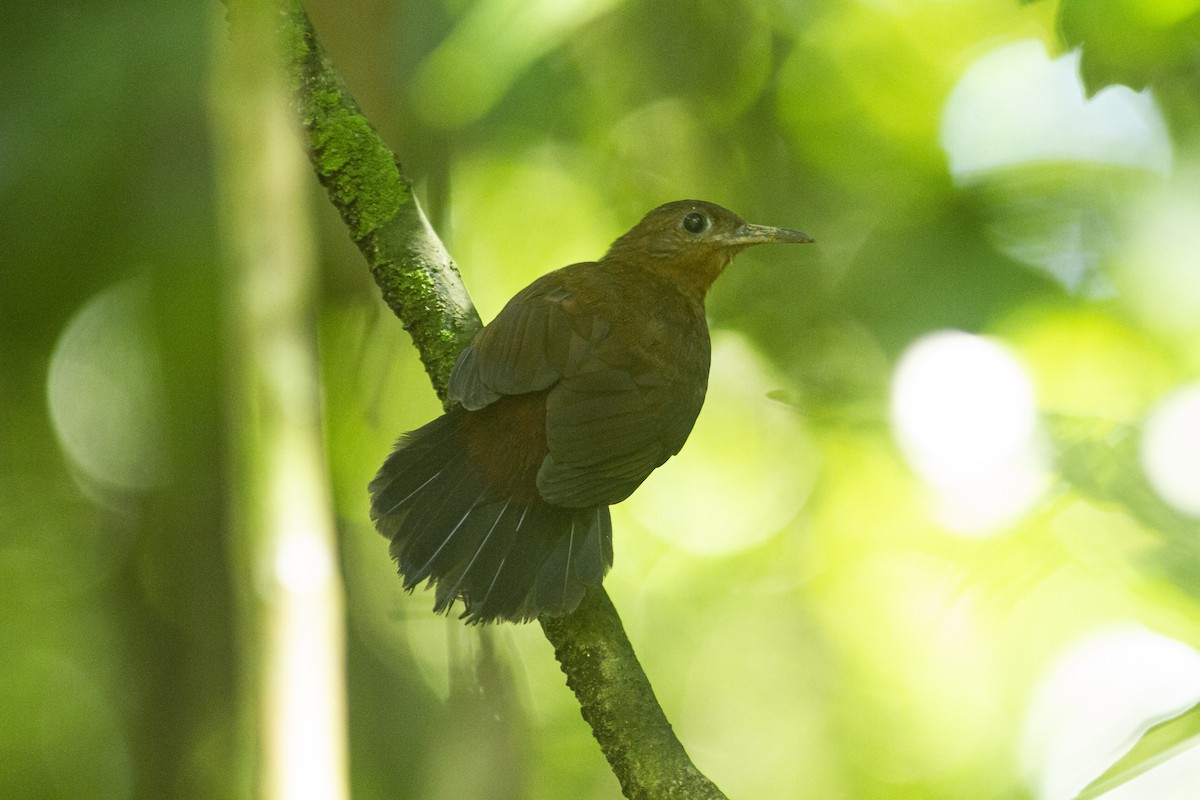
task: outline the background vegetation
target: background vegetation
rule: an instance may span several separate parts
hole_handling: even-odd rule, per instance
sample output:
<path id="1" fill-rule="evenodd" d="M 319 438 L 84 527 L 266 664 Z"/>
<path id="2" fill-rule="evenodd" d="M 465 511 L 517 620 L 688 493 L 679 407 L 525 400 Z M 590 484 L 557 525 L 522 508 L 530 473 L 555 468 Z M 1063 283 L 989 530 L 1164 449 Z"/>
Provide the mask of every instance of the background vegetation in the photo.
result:
<path id="1" fill-rule="evenodd" d="M 403 160 L 486 321 L 520 287 L 548 269 L 595 257 L 654 204 L 691 196 L 723 203 L 756 222 L 804 228 L 818 245 L 745 253 L 710 295 L 715 354 L 709 402 L 685 451 L 614 512 L 616 565 L 606 584 L 668 715 L 698 766 L 733 798 L 1069 798 L 1100 773 L 1142 727 L 1200 701 L 1200 389 L 1200 4 L 1194 0 L 711 0 L 463 0 L 307 3 L 330 56 L 369 117 Z M 277 415 L 239 376 L 251 355 L 244 306 L 282 294 L 287 278 L 244 284 L 228 210 L 243 177 L 230 153 L 223 8 L 132 0 L 118 5 L 57 1 L 1 11 L 0 236 L 0 798 L 249 797 L 255 774 L 252 673 L 263 633 L 245 622 L 257 585 L 245 567 L 247 466 Z M 428 595 L 404 595 L 366 514 L 365 486 L 395 437 L 439 411 L 420 364 L 314 179 L 295 192 L 297 255 L 319 265 L 303 330 L 319 364 L 320 419 L 343 599 L 349 787 L 354 798 L 613 798 L 619 792 L 536 626 L 471 629 L 430 614 Z M 1187 797 L 1200 772 L 1188 753 L 1122 790 L 1126 797 Z M 284 381 L 310 368 L 286 349 L 266 355 Z M 277 138 L 280 161 L 300 158 L 300 139 Z"/>

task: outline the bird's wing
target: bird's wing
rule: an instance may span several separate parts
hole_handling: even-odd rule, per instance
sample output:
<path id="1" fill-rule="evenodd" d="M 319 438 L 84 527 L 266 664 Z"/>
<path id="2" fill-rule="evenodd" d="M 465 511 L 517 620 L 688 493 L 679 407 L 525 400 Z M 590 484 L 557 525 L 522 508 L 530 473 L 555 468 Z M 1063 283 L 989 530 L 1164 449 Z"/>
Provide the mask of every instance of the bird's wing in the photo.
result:
<path id="1" fill-rule="evenodd" d="M 678 388 L 652 378 L 654 370 L 642 373 L 606 363 L 600 353 L 587 370 L 563 379 L 547 394 L 547 440 L 550 452 L 539 469 L 537 483 L 539 491 L 550 503 L 571 508 L 616 503 L 628 497 L 650 473 L 680 449 L 690 430 L 694 415 L 681 427 L 678 415 L 688 416 L 680 405 Z"/>
<path id="2" fill-rule="evenodd" d="M 611 323 L 573 293 L 570 277 L 550 273 L 514 297 L 460 357 L 450 378 L 449 396 L 474 411 L 504 396 L 546 390 L 546 428 L 549 453 L 539 469 L 537 484 L 542 497 L 553 504 L 575 508 L 619 502 L 629 495 L 652 471 L 679 450 L 690 431 L 703 394 L 668 380 L 660 369 L 614 340 Z"/>
<path id="3" fill-rule="evenodd" d="M 514 297 L 459 356 L 449 381 L 449 396 L 469 410 L 478 410 L 504 396 L 544 390 L 556 383 L 561 377 L 578 371 L 591 354 L 593 343 L 609 335 L 609 324 L 582 308 L 573 293 L 553 280 L 555 272 L 535 282 Z"/>

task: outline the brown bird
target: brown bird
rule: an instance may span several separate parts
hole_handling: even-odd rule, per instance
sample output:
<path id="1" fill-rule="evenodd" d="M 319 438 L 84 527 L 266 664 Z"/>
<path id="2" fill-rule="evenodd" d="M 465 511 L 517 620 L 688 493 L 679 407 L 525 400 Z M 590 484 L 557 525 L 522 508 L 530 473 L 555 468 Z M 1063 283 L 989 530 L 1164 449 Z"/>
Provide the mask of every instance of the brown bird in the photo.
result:
<path id="1" fill-rule="evenodd" d="M 710 344 L 704 308 L 705 293 L 737 252 L 753 245 L 776 242 L 805 243 L 813 240 L 799 231 L 750 224 L 722 206 L 688 199 L 659 206 L 615 242 L 599 261 L 574 264 L 542 276 L 516 295 L 460 355 L 450 378 L 449 396 L 462 405 L 403 437 L 370 484 L 372 520 L 386 538 L 408 591 L 427 580 L 436 586 L 434 611 L 445 611 L 461 596 L 468 622 L 519 621 L 574 611 L 588 587 L 600 584 L 613 559 L 609 505 L 623 501 L 658 467 L 682 449 L 704 401 L 710 364 Z"/>

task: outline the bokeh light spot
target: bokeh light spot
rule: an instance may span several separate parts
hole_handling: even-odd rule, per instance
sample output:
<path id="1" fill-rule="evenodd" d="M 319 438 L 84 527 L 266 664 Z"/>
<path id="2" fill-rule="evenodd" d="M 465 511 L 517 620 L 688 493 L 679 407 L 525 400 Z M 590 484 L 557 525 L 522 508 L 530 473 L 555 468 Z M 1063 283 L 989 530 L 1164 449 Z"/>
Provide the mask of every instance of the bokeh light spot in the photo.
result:
<path id="1" fill-rule="evenodd" d="M 1172 148 L 1166 125 L 1150 91 L 1136 92 L 1126 86 L 1110 86 L 1087 99 L 1079 70 L 1080 54 L 1077 50 L 1052 60 L 1040 41 L 1028 40 L 1002 46 L 983 55 L 966 70 L 946 102 L 941 124 L 941 140 L 954 178 L 967 181 L 991 170 L 1037 162 L 1088 162 L 1139 167 L 1165 174 L 1171 170 Z"/>
<path id="2" fill-rule="evenodd" d="M 1035 693 L 1026 715 L 1022 737 L 1022 762 L 1028 779 L 1037 797 L 1048 800 L 1073 797 L 1129 750 L 1149 727 L 1182 711 L 1200 699 L 1200 653 L 1185 644 L 1136 625 L 1120 625 L 1101 630 L 1071 645 L 1048 671 Z M 1184 796 L 1179 794 L 1130 792 L 1126 797 L 1157 798 Z"/>
<path id="3" fill-rule="evenodd" d="M 896 437 L 908 463 L 935 491 L 935 510 L 942 524 L 962 533 L 982 533 L 1016 517 L 1038 498 L 1046 482 L 1033 388 L 1023 367 L 1007 349 L 982 337 L 955 331 L 942 331 L 925 336 L 912 344 L 900 359 L 892 384 L 892 421 Z"/>
<path id="4" fill-rule="evenodd" d="M 318 538 L 305 532 L 299 535 L 291 536 L 283 540 L 275 555 L 275 576 L 280 585 L 291 591 L 306 594 L 328 587 L 330 581 L 334 576 L 333 564 L 326 544 Z"/>
<path id="5" fill-rule="evenodd" d="M 106 289 L 83 305 L 64 329 L 51 356 L 47 387 L 50 415 L 62 448 L 86 479 L 108 490 L 141 490 L 160 485 L 167 475 L 162 440 L 163 391 L 158 356 L 150 334 L 148 290 L 138 282 L 125 282 Z"/>
<path id="6" fill-rule="evenodd" d="M 1200 518 L 1200 383 L 1194 383 L 1168 396 L 1151 413 L 1146 423 L 1140 449 L 1141 460 L 1149 482 L 1163 500 L 1184 514 Z"/>

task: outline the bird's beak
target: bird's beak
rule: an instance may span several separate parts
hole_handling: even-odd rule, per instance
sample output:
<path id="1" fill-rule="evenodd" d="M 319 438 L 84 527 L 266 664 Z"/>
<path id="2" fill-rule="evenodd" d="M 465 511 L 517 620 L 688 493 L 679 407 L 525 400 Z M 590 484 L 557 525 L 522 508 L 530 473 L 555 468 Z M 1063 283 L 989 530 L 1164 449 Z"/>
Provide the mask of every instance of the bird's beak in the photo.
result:
<path id="1" fill-rule="evenodd" d="M 811 237 L 800 231 L 790 229 L 759 225 L 751 223 L 744 223 L 728 235 L 721 238 L 721 243 L 728 246 L 746 247 L 754 245 L 770 243 L 810 243 L 814 241 Z"/>

